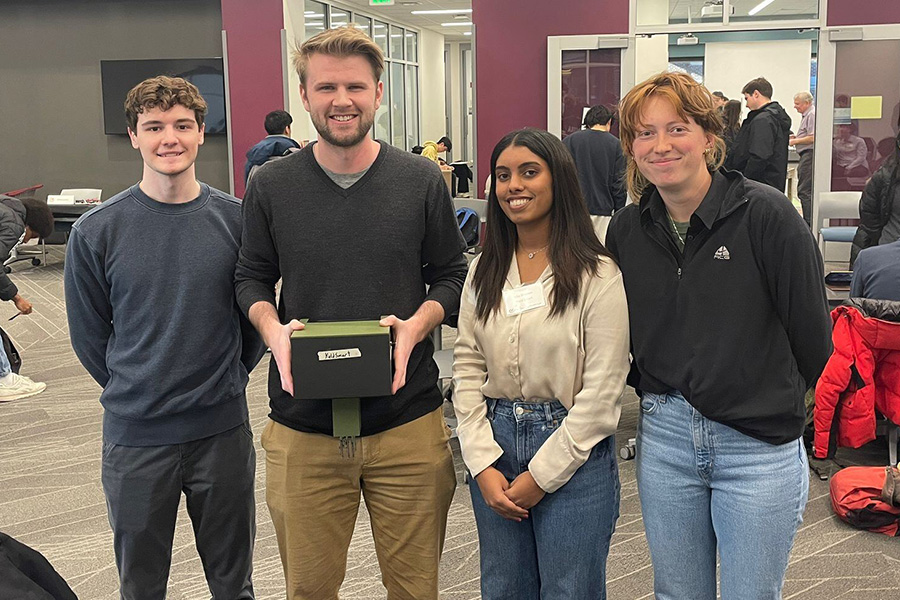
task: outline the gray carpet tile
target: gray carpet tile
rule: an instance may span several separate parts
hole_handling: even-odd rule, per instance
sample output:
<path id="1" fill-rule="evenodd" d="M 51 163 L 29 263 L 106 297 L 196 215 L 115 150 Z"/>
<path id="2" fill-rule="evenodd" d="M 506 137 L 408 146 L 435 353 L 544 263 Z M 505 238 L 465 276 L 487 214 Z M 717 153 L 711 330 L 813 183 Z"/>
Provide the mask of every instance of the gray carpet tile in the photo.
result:
<path id="1" fill-rule="evenodd" d="M 69 345 L 62 288 L 62 249 L 53 247 L 47 265 L 36 268 L 27 263 L 16 263 L 12 276 L 24 295 L 34 303 L 35 314 L 6 322 L 16 311 L 11 303 L 0 304 L 0 321 L 21 349 L 24 360 L 23 374 L 48 383 L 47 391 L 30 399 L 0 404 L 0 529 L 42 552 L 84 600 L 112 600 L 118 597 L 111 539 L 100 482 L 101 408 L 98 402 L 99 388 L 79 365 Z M 813 478 L 805 520 L 798 533 L 783 597 L 798 600 L 814 599 L 871 600 L 896 598 L 900 587 L 900 539 L 857 531 L 837 520 L 830 508 L 827 483 Z M 622 486 L 621 514 L 610 552 L 608 572 L 609 599 L 652 598 L 652 571 L 641 519 L 633 461 L 620 462 Z M 464 484 L 458 448 L 454 445 L 459 484 L 451 509 L 440 578 L 441 598 L 466 600 L 479 598 L 478 544 L 469 494 Z M 254 564 L 254 579 L 258 599 L 284 598 L 283 577 L 273 528 L 264 501 L 264 454 L 257 441 L 266 421 L 265 364 L 253 372 L 248 394 L 259 459 L 257 490 L 258 532 Z M 361 509 L 349 554 L 347 576 L 340 597 L 347 599 L 385 599 L 365 508 Z M 209 597 L 186 511 L 182 505 L 175 536 L 169 598 L 173 600 L 191 600 Z M 847 463 L 875 464 L 887 462 L 883 439 L 857 451 L 841 451 L 838 458 Z M 619 447 L 634 435 L 638 411 L 636 397 L 628 391 L 618 434 Z M 447 329 L 444 337 L 448 348 L 454 335 Z"/>

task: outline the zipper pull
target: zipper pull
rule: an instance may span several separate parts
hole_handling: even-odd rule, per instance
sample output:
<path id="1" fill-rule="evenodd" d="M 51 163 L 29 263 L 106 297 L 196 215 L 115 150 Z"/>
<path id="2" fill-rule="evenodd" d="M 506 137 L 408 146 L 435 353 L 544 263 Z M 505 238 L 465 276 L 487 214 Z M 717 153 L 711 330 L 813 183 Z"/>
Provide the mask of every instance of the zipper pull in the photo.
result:
<path id="1" fill-rule="evenodd" d="M 677 272 L 677 279 L 680 280 L 682 276 L 682 268 L 680 267 L 678 267 Z"/>

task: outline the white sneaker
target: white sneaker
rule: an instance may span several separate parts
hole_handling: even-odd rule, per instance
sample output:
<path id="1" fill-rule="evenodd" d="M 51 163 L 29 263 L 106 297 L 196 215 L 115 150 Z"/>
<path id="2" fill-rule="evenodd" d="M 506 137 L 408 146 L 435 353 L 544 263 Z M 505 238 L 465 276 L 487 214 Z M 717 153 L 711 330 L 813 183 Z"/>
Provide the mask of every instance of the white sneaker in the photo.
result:
<path id="1" fill-rule="evenodd" d="M 0 378 L 0 402 L 10 401 L 29 397 L 41 393 L 46 387 L 46 383 L 40 382 L 36 382 L 25 376 L 21 376 L 15 373 L 11 373 L 4 377 Z"/>

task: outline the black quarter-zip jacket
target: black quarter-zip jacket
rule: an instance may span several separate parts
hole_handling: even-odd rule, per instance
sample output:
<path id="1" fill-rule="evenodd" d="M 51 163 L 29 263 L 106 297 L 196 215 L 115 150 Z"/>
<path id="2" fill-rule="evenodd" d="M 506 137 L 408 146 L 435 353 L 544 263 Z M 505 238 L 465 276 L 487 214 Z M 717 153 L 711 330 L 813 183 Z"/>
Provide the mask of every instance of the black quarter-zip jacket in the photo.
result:
<path id="1" fill-rule="evenodd" d="M 683 255 L 677 248 L 663 201 L 654 187 L 647 190 L 638 205 L 631 204 L 614 215 L 607 236 L 607 245 L 622 269 L 628 302 L 634 363 L 629 383 L 639 390 L 656 393 L 678 390 L 704 416 L 771 444 L 787 443 L 800 437 L 805 421 L 804 394 L 819 376 L 831 352 L 831 327 L 825 293 L 822 259 L 808 227 L 784 195 L 735 171 L 714 172 L 711 188 L 691 218 Z"/>

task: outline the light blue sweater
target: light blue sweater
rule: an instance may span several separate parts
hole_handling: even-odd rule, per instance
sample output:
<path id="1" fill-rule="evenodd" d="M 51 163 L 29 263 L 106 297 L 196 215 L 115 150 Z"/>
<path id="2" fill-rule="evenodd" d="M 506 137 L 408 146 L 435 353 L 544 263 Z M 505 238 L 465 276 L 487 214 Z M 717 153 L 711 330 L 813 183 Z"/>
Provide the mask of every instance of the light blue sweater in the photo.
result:
<path id="1" fill-rule="evenodd" d="M 150 446 L 182 443 L 208 437 L 241 424 L 247 417 L 245 390 L 249 373 L 263 353 L 262 342 L 238 310 L 234 295 L 233 278 L 241 234 L 241 207 L 238 199 L 203 184 L 198 198 L 184 204 L 165 204 L 152 200 L 135 185 L 82 216 L 73 227 L 67 249 L 65 268 L 65 293 L 71 342 L 76 354 L 93 378 L 104 388 L 100 399 L 104 409 L 103 433 L 105 442 L 129 446 Z"/>

